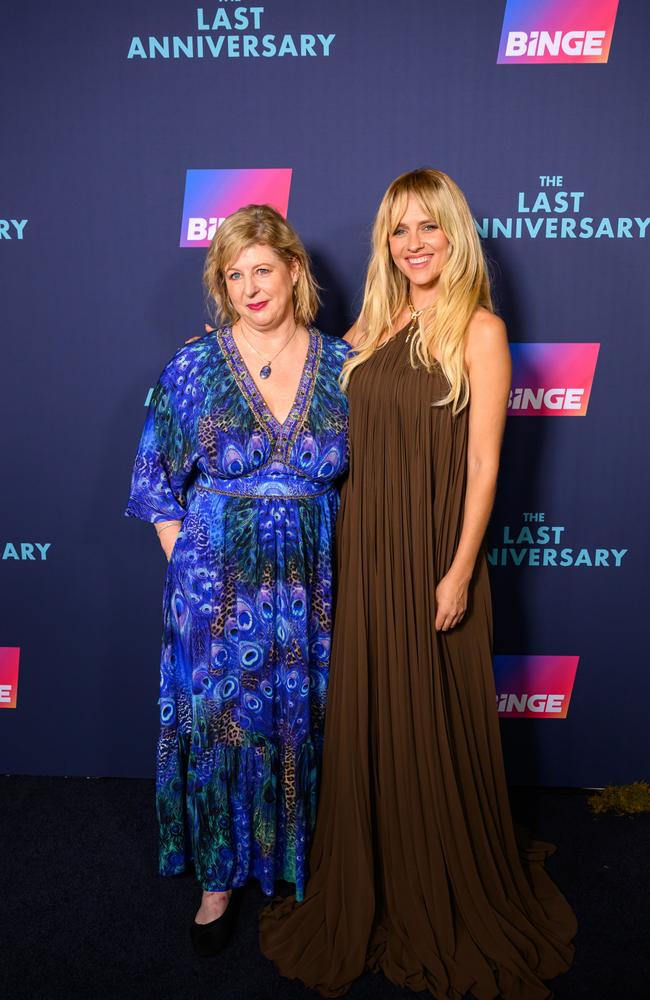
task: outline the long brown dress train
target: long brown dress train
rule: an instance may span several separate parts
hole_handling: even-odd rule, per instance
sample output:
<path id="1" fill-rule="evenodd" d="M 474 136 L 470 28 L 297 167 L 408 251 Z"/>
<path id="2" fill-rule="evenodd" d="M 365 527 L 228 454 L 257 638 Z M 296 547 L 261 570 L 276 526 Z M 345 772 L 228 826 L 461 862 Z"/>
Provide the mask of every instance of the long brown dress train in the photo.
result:
<path id="1" fill-rule="evenodd" d="M 444 375 L 411 368 L 404 329 L 353 373 L 349 390 L 351 462 L 338 523 L 339 580 L 320 801 L 305 901 L 276 900 L 261 913 L 261 949 L 287 978 L 298 978 L 324 996 L 341 996 L 364 969 L 381 970 L 395 985 L 430 991 L 437 1000 L 461 1000 L 469 990 L 477 999 L 541 1000 L 552 995 L 543 981 L 569 968 L 576 925 L 572 910 L 542 868 L 552 846 L 536 842 L 520 853 L 514 836 L 503 766 L 491 657 L 491 605 L 486 563 L 481 555 L 472 581 L 468 611 L 461 625 L 448 633 L 435 633 L 435 587 L 450 566 L 460 535 L 466 479 L 468 410 L 453 418 L 448 407 L 431 406 L 447 392 Z"/>

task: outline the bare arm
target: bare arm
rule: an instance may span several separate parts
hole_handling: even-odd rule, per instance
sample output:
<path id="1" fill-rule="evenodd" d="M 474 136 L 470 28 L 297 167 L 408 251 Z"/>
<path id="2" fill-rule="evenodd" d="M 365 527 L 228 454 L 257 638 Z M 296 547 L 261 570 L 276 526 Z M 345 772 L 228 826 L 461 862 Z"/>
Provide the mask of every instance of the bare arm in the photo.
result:
<path id="1" fill-rule="evenodd" d="M 160 521 L 154 524 L 155 529 L 162 548 L 168 561 L 169 560 L 182 524 L 181 520 Z"/>
<path id="2" fill-rule="evenodd" d="M 511 380 L 511 364 L 504 322 L 485 310 L 479 310 L 472 319 L 468 332 L 466 356 L 470 385 L 471 402 L 469 416 L 467 467 L 467 484 L 460 541 L 452 565 L 436 590 L 436 629 L 446 631 L 459 623 L 466 611 L 468 588 L 493 505 Z"/>

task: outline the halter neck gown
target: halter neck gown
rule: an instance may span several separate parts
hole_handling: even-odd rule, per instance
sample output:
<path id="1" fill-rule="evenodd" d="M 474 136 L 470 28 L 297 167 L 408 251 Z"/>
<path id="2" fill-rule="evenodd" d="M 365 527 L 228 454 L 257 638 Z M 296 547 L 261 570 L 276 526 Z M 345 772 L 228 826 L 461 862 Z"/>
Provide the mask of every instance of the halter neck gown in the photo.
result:
<path id="1" fill-rule="evenodd" d="M 326 723 L 322 784 L 305 901 L 277 900 L 261 913 L 261 947 L 283 975 L 298 979 L 325 996 L 340 996 L 365 969 L 382 970 L 394 984 L 427 991 L 440 1000 L 460 1000 L 469 992 L 478 1000 L 540 1000 L 551 995 L 543 981 L 565 970 L 571 962 L 575 920 L 568 904 L 542 868 L 552 845 L 530 842 L 524 851 L 515 842 L 503 766 L 491 655 L 491 603 L 485 557 L 479 556 L 470 590 L 468 611 L 461 625 L 445 634 L 434 631 L 436 586 L 449 568 L 460 537 L 466 481 L 468 410 L 453 418 L 449 408 L 431 405 L 445 395 L 447 384 L 441 370 L 412 369 L 404 329 L 353 373 L 349 389 L 350 468 L 337 528 L 339 578 Z"/>

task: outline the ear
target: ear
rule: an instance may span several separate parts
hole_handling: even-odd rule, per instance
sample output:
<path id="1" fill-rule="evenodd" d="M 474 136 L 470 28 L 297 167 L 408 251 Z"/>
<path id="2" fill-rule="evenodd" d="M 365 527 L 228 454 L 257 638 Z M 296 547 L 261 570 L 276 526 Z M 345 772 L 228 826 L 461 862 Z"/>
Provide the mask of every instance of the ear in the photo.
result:
<path id="1" fill-rule="evenodd" d="M 301 269 L 299 261 L 295 258 L 293 258 L 289 266 L 289 268 L 294 288 L 300 276 Z"/>

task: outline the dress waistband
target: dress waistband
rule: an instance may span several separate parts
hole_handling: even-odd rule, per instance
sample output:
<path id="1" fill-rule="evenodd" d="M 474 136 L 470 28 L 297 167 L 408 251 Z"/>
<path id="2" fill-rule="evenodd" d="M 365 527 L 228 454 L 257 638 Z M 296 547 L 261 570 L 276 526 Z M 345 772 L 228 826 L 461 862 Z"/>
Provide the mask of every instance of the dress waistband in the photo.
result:
<path id="1" fill-rule="evenodd" d="M 229 480 L 215 480 L 219 485 L 208 486 L 200 483 L 195 484 L 196 491 L 212 493 L 220 495 L 256 499 L 310 499 L 322 496 L 335 490 L 334 484 L 320 484 L 305 480 L 287 478 L 272 480 L 267 479 L 252 481 L 243 477 Z"/>

